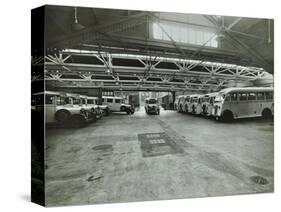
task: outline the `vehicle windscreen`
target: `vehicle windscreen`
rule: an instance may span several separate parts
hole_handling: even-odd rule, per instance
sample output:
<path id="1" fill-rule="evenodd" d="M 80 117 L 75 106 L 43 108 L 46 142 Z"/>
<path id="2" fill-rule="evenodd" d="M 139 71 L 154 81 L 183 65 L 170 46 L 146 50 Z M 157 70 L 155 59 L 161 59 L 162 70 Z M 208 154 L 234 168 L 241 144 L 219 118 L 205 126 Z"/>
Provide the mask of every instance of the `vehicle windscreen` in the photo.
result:
<path id="1" fill-rule="evenodd" d="M 156 104 L 157 102 L 157 100 L 155 99 L 152 99 L 148 100 L 148 103 L 151 104 Z"/>
<path id="2" fill-rule="evenodd" d="M 217 103 L 222 103 L 223 99 L 224 99 L 223 96 L 219 95 L 217 97 L 216 95 L 214 102 Z"/>
<path id="3" fill-rule="evenodd" d="M 194 98 L 192 98 L 191 102 L 193 103 L 197 103 L 198 102 L 198 98 L 196 97 Z"/>

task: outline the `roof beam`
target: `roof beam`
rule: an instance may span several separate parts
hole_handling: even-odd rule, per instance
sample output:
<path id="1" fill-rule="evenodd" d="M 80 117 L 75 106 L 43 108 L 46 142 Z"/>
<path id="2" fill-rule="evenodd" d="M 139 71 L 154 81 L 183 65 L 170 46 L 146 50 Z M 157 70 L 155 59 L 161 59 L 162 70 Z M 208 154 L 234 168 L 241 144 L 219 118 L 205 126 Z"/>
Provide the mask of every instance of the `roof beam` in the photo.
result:
<path id="1" fill-rule="evenodd" d="M 98 38 L 102 36 L 101 35 L 100 32 L 109 34 L 120 31 L 120 30 L 129 28 L 137 24 L 140 24 L 146 21 L 145 17 L 146 13 L 142 12 L 139 13 L 126 18 L 101 25 L 97 26 L 95 25 L 84 29 L 66 36 L 62 36 L 62 37 L 49 40 L 47 40 L 47 47 L 64 48 L 70 48 L 74 46 L 81 45 L 79 44 L 84 43 L 89 42 Z"/>

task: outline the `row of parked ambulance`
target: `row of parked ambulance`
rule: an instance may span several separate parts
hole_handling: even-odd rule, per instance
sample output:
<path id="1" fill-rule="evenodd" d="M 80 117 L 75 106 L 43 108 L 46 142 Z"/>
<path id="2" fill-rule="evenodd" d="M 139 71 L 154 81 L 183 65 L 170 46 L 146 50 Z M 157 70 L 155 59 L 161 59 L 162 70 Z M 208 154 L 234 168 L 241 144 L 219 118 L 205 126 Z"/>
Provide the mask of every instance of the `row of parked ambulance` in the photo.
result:
<path id="1" fill-rule="evenodd" d="M 269 119 L 273 117 L 274 113 L 274 102 L 273 87 L 244 87 L 242 88 L 236 87 L 232 88 L 226 88 L 216 93 L 200 94 L 185 95 L 177 96 L 174 107 L 179 112 L 197 115 L 201 115 L 207 117 L 212 117 L 217 120 L 228 121 L 235 119 L 244 118 L 263 117 Z"/>
<path id="2" fill-rule="evenodd" d="M 212 112 L 215 98 L 218 93 L 208 93 L 210 94 L 200 95 L 196 94 L 188 95 L 183 95 L 177 96 L 174 104 L 175 109 L 179 112 L 183 112 L 185 113 L 199 115 L 203 115 L 208 117 L 212 116 Z"/>
<path id="3" fill-rule="evenodd" d="M 82 95 L 78 94 L 61 92 L 49 91 L 43 91 L 45 92 L 34 93 L 32 96 L 32 111 L 35 116 L 40 116 L 39 114 L 43 112 L 44 114 L 44 120 L 46 124 L 57 123 L 64 125 L 68 125 L 74 127 L 82 127 L 88 122 L 96 121 L 100 119 L 104 116 L 108 115 L 112 112 L 125 112 L 129 114 L 133 113 L 133 109 L 131 106 L 124 103 L 124 99 L 121 97 L 103 97 L 100 99 L 97 97 Z"/>

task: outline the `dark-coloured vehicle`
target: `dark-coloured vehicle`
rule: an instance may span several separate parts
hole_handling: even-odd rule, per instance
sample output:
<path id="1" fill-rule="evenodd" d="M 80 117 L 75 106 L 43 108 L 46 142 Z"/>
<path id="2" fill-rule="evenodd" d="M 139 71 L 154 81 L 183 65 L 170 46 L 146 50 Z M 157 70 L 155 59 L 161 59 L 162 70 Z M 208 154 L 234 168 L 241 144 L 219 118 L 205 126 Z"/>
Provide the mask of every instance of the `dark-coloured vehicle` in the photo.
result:
<path id="1" fill-rule="evenodd" d="M 153 114 L 160 115 L 160 109 L 158 101 L 156 98 L 147 98 L 145 101 L 145 110 L 147 114 Z"/>

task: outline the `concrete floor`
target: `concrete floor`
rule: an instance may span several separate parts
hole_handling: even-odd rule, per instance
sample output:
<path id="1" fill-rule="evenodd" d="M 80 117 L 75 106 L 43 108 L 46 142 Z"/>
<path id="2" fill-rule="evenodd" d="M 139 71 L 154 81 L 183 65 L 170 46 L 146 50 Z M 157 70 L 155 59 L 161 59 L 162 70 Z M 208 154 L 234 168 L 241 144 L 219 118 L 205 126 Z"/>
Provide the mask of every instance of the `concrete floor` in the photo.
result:
<path id="1" fill-rule="evenodd" d="M 170 111 L 161 111 L 160 116 L 154 115 L 146 115 L 143 107 L 133 115 L 113 114 L 98 121 L 82 129 L 48 129 L 46 135 L 46 202 L 47 206 L 77 204 L 123 202 L 168 199 L 201 197 L 270 192 L 274 189 L 273 183 L 274 167 L 273 160 L 274 154 L 273 127 L 272 123 L 259 120 L 240 120 L 233 123 L 218 123 L 212 120 Z M 261 176 L 268 180 L 267 184 L 259 184 L 251 180 L 251 176 Z"/>

